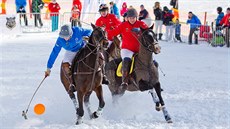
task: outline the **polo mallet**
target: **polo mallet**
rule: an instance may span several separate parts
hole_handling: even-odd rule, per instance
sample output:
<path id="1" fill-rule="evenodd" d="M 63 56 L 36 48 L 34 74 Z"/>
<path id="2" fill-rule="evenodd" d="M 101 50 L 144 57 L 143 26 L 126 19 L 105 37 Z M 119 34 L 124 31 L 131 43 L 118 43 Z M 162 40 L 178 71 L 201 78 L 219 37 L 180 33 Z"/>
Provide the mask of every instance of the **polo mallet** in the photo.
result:
<path id="1" fill-rule="evenodd" d="M 27 113 L 31 103 L 35 95 L 42 84 L 47 76 L 45 76 L 35 91 L 27 107 L 27 109 L 22 111 L 22 115 L 25 119 L 29 119 L 27 117 Z"/>

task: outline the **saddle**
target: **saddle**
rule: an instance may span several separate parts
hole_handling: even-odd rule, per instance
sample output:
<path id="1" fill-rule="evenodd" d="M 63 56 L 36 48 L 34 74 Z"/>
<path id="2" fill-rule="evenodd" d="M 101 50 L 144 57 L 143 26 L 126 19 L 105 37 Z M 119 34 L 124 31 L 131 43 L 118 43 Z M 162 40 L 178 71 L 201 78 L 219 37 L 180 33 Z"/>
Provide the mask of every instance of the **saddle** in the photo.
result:
<path id="1" fill-rule="evenodd" d="M 118 66 L 116 72 L 116 74 L 118 77 L 122 77 L 122 61 L 121 61 Z M 131 68 L 130 66 L 129 74 L 132 74 L 134 68 L 134 64 L 135 60 L 133 55 L 132 59 Z"/>

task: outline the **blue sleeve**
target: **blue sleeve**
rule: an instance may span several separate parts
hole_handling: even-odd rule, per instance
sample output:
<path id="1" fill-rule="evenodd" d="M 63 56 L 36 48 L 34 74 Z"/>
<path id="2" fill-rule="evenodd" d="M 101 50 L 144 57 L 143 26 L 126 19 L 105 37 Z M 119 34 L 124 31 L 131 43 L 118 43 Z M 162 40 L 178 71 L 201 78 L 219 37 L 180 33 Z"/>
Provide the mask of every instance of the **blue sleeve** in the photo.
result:
<path id="1" fill-rule="evenodd" d="M 191 22 L 191 20 L 187 20 L 186 24 L 187 22 L 187 24 Z"/>
<path id="2" fill-rule="evenodd" d="M 224 16 L 224 14 L 222 13 L 220 13 L 217 18 L 216 23 L 216 25 L 218 25 Z"/>
<path id="3" fill-rule="evenodd" d="M 58 55 L 61 50 L 62 46 L 58 43 L 58 41 L 57 39 L 55 46 L 54 46 L 52 51 L 48 60 L 47 67 L 48 68 L 52 69 L 50 68 L 52 68 L 55 61 Z"/>
<path id="4" fill-rule="evenodd" d="M 82 32 L 82 36 L 90 36 L 92 32 L 92 30 L 90 29 L 86 29 L 82 28 L 81 31 Z"/>

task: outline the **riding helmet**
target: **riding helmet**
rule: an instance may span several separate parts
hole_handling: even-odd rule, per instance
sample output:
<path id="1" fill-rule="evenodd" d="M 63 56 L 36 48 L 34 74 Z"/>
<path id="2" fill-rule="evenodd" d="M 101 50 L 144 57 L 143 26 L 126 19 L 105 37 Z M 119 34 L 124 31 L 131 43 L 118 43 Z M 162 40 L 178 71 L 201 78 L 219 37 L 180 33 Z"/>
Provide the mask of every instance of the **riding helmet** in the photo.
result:
<path id="1" fill-rule="evenodd" d="M 71 36 L 72 36 L 73 33 L 72 28 L 70 25 L 66 24 L 67 25 L 63 25 L 61 28 L 60 32 L 59 33 L 59 37 L 63 38 L 67 38 Z"/>
<path id="2" fill-rule="evenodd" d="M 126 12 L 127 14 L 126 18 L 127 17 L 137 17 L 137 13 L 136 9 L 130 9 Z"/>
<path id="3" fill-rule="evenodd" d="M 99 7 L 99 12 L 104 11 L 108 11 L 109 8 L 108 7 L 106 4 L 101 4 Z"/>

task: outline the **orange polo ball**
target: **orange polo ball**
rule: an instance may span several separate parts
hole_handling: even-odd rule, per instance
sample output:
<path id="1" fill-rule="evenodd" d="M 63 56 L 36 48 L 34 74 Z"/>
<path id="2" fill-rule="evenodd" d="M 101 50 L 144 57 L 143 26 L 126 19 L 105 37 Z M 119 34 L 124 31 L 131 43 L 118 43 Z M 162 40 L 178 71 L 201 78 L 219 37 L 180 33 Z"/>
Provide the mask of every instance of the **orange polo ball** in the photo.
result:
<path id="1" fill-rule="evenodd" d="M 42 104 L 36 104 L 34 108 L 34 112 L 38 115 L 42 115 L 45 111 L 45 106 Z"/>

